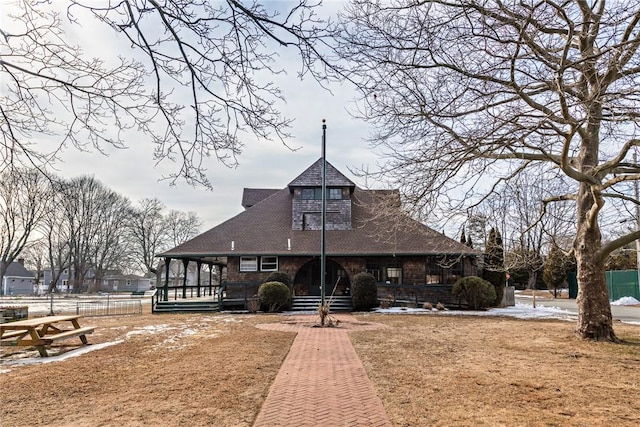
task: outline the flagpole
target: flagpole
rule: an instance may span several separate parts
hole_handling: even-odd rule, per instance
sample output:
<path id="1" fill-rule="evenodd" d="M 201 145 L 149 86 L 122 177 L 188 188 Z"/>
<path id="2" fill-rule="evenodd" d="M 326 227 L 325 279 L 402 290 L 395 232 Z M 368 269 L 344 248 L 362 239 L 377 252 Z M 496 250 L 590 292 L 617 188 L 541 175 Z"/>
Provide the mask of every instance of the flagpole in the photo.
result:
<path id="1" fill-rule="evenodd" d="M 326 121 L 324 118 L 322 121 L 322 178 L 322 209 L 321 216 L 322 218 L 321 222 L 322 226 L 321 237 L 321 306 L 323 310 L 325 306 L 326 264 Z M 324 317 L 322 317 L 322 325 L 324 325 Z"/>

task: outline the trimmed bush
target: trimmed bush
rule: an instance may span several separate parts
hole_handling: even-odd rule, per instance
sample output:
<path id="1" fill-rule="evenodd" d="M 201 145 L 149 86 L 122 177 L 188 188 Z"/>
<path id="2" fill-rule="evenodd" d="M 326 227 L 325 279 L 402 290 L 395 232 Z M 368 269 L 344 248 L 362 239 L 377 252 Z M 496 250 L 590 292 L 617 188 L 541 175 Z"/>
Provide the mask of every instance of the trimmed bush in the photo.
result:
<path id="1" fill-rule="evenodd" d="M 291 288 L 292 284 L 292 280 L 288 274 L 280 271 L 276 271 L 271 273 L 270 273 L 265 282 L 280 282 Z"/>
<path id="2" fill-rule="evenodd" d="M 469 276 L 459 279 L 454 285 L 452 291 L 453 296 L 459 298 L 463 298 L 469 305 L 473 309 L 478 309 L 490 307 L 496 301 L 496 294 L 494 286 L 489 282 L 477 276 Z"/>
<path id="3" fill-rule="evenodd" d="M 290 309 L 292 300 L 291 299 L 291 292 L 288 286 L 281 282 L 273 281 L 262 283 L 259 288 L 258 293 L 263 311 L 270 312 L 277 312 Z"/>
<path id="4" fill-rule="evenodd" d="M 375 277 L 369 273 L 364 272 L 355 275 L 351 284 L 351 290 L 352 304 L 355 311 L 366 311 L 377 306 L 378 305 L 377 292 L 377 287 Z"/>

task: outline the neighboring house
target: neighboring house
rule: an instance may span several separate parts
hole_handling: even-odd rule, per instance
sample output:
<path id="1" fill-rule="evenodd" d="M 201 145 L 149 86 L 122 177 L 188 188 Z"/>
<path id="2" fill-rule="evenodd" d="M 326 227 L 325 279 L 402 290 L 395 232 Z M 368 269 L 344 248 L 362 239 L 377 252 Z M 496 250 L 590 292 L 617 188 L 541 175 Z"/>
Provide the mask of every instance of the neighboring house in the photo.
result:
<path id="1" fill-rule="evenodd" d="M 99 285 L 99 290 L 103 292 L 138 292 L 150 290 L 152 286 L 152 279 L 150 278 L 131 274 L 125 275 L 118 272 L 110 272 L 104 275 Z"/>
<path id="2" fill-rule="evenodd" d="M 73 291 L 73 287 L 71 283 L 71 279 L 73 276 L 73 270 L 69 269 L 64 269 L 60 274 L 58 278 L 56 288 L 57 292 L 64 293 L 69 293 Z M 47 293 L 49 285 L 50 285 L 53 279 L 53 270 L 50 268 L 44 268 L 42 272 L 42 276 L 40 281 L 40 285 L 37 294 L 43 294 Z M 87 273 L 87 275 L 93 277 L 93 271 Z M 88 279 L 85 279 L 85 282 L 88 283 Z"/>
<path id="3" fill-rule="evenodd" d="M 125 275 L 118 271 L 114 270 L 108 270 L 104 272 L 101 279 L 97 279 L 95 270 L 90 268 L 85 274 L 82 287 L 88 289 L 92 292 L 124 292 L 145 291 L 151 289 L 154 278 L 132 275 Z M 65 293 L 69 293 L 73 291 L 73 286 L 71 282 L 73 277 L 73 269 L 65 269 L 59 276 L 56 288 L 58 292 Z M 48 287 L 52 280 L 52 268 L 45 268 L 42 272 L 41 283 L 36 292 L 38 294 L 46 294 L 48 291 Z"/>
<path id="4" fill-rule="evenodd" d="M 450 284 L 462 276 L 477 274 L 476 259 L 481 253 L 401 214 L 399 192 L 390 190 L 363 190 L 327 162 L 326 187 L 326 285 L 328 294 L 349 295 L 351 279 L 358 273 L 367 271 L 373 274 L 379 283 L 413 285 Z M 242 200 L 245 211 L 187 242 L 161 254 L 165 261 L 178 259 L 193 262 L 207 263 L 219 259 L 227 261 L 226 283 L 261 283 L 274 271 L 283 271 L 293 279 L 295 295 L 320 295 L 320 270 L 322 210 L 322 159 L 320 159 L 282 189 L 245 189 Z M 161 289 L 165 282 L 159 281 L 157 285 Z"/>
<path id="5" fill-rule="evenodd" d="M 24 266 L 24 259 L 20 259 L 16 262 L 10 263 L 2 279 L 1 294 L 4 295 L 34 295 L 35 275 L 27 270 Z"/>

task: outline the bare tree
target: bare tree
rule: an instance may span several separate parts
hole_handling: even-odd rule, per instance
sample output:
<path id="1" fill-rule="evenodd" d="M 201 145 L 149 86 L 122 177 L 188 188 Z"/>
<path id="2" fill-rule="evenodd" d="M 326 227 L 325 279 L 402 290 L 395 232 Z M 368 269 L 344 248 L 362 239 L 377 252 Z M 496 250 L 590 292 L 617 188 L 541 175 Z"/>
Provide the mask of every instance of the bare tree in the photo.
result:
<path id="1" fill-rule="evenodd" d="M 43 273 L 46 266 L 47 254 L 47 249 L 45 240 L 41 238 L 30 242 L 23 250 L 23 251 L 18 255 L 24 259 L 24 264 L 27 269 L 35 274 L 35 284 L 37 288 L 41 285 L 40 280 L 43 276 Z"/>
<path id="2" fill-rule="evenodd" d="M 18 169 L 7 169 L 0 176 L 0 283 L 8 267 L 26 247 L 45 212 L 46 206 L 47 190 L 46 179 L 37 171 Z"/>
<path id="3" fill-rule="evenodd" d="M 147 272 L 156 274 L 156 262 L 155 255 L 167 248 L 167 244 L 169 240 L 167 223 L 164 216 L 165 205 L 158 199 L 150 199 L 146 198 L 139 201 L 138 205 L 134 210 L 129 227 L 129 232 L 135 258 L 138 264 L 142 265 Z"/>
<path id="4" fill-rule="evenodd" d="M 511 180 L 496 187 L 496 192 L 490 195 L 483 203 L 487 203 L 493 213 L 493 219 L 500 227 L 503 238 L 505 254 L 505 269 L 512 272 L 516 270 L 526 271 L 528 280 L 527 287 L 533 290 L 543 267 L 545 254 L 550 248 L 551 242 L 566 242 L 566 236 L 574 237 L 575 231 L 571 218 L 575 217 L 574 205 L 567 202 L 554 204 L 548 207 L 547 214 L 540 218 L 540 205 L 547 199 L 568 187 L 566 183 L 558 177 L 543 170 L 532 166 L 519 174 Z M 565 247 L 565 252 L 570 249 Z"/>
<path id="5" fill-rule="evenodd" d="M 82 176 L 63 183 L 61 190 L 62 194 L 61 200 L 64 211 L 64 222 L 69 231 L 70 269 L 73 275 L 72 284 L 74 292 L 87 290 L 85 284 L 86 275 L 89 270 L 93 270 L 95 280 L 99 280 L 105 271 L 118 265 L 120 258 L 126 253 L 122 245 L 131 212 L 128 199 L 107 188 L 99 181 L 92 177 Z"/>
<path id="6" fill-rule="evenodd" d="M 302 0 L 265 6 L 259 3 L 230 0 L 217 2 L 186 0 L 147 0 L 97 1 L 71 0 L 51 2 L 17 1 L 2 6 L 9 19 L 3 20 L 0 29 L 3 45 L 0 55 L 0 76 L 6 89 L 0 95 L 0 121 L 1 133 L 0 168 L 18 162 L 39 165 L 53 160 L 65 146 L 102 150 L 109 146 L 126 147 L 127 131 L 138 131 L 136 138 L 146 138 L 153 147 L 155 159 L 176 161 L 178 166 L 167 178 L 174 180 L 180 177 L 191 183 L 210 185 L 205 174 L 204 159 L 213 156 L 227 165 L 234 165 L 243 145 L 241 135 L 252 134 L 262 139 L 286 140 L 290 121 L 277 110 L 282 97 L 280 89 L 269 81 L 272 75 L 287 71 L 276 60 L 279 47 L 290 47 L 300 55 L 299 77 L 309 73 L 320 78 L 313 65 L 319 61 L 319 71 L 328 64 L 317 55 L 327 26 L 314 14 L 321 1 Z M 69 32 L 80 30 L 87 34 L 92 29 L 112 32 L 125 42 L 117 57 L 110 57 L 104 49 L 105 37 L 84 37 L 81 44 L 70 37 Z M 52 149 L 44 149 L 33 142 L 44 138 L 56 146 Z"/>
<path id="7" fill-rule="evenodd" d="M 51 208 L 47 210 L 40 227 L 39 226 L 40 233 L 44 236 L 42 240 L 46 248 L 46 260 L 51 274 L 47 286 L 47 292 L 51 293 L 56 291 L 61 276 L 65 270 L 69 269 L 71 260 L 71 225 L 66 219 L 66 208 L 69 204 L 64 199 L 65 194 L 67 194 L 66 187 L 67 183 L 56 176 L 52 178 L 51 185 L 51 189 L 47 203 Z"/>
<path id="8" fill-rule="evenodd" d="M 171 210 L 166 216 L 166 226 L 169 242 L 175 247 L 193 238 L 199 234 L 202 223 L 196 212 L 187 212 L 187 213 L 175 210 Z"/>
<path id="9" fill-rule="evenodd" d="M 638 230 L 603 245 L 600 230 L 606 201 L 616 199 L 639 203 L 624 190 L 623 183 L 640 179 L 640 168 L 631 158 L 630 150 L 640 145 L 639 133 L 640 57 L 640 2 L 606 2 L 598 0 L 587 2 L 579 0 L 505 3 L 494 1 L 369 1 L 353 0 L 344 17 L 339 50 L 350 63 L 351 77 L 363 91 L 362 115 L 379 129 L 374 139 L 389 157 L 381 172 L 401 184 L 408 200 L 423 211 L 457 212 L 495 189 L 495 184 L 512 179 L 532 165 L 544 164 L 575 183 L 569 189 L 545 200 L 543 204 L 570 200 L 576 202 L 576 235 L 573 245 L 577 261 L 579 289 L 578 299 L 579 315 L 577 332 L 582 338 L 616 341 L 604 273 L 604 262 L 609 252 L 640 237 Z"/>

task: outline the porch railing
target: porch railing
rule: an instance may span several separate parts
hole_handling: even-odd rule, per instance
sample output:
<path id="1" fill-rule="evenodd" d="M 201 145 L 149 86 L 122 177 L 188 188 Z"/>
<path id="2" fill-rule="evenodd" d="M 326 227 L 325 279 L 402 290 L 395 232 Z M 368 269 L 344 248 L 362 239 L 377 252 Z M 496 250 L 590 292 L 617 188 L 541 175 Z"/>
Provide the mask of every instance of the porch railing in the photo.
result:
<path id="1" fill-rule="evenodd" d="M 399 284 L 377 283 L 378 300 L 383 300 L 390 301 L 392 305 L 410 304 L 414 304 L 418 307 L 427 302 L 435 304 L 439 302 L 447 306 L 461 308 L 465 306 L 464 302 L 452 295 L 453 284 L 415 285 Z"/>
<path id="2" fill-rule="evenodd" d="M 220 286 L 205 287 L 194 285 L 177 285 L 157 288 L 152 298 L 152 312 L 157 306 L 158 302 L 165 301 L 196 300 L 206 300 L 219 302 L 221 309 L 228 308 L 246 308 L 248 301 L 254 298 L 257 294 L 260 283 L 256 282 L 233 283 L 225 282 Z"/>

